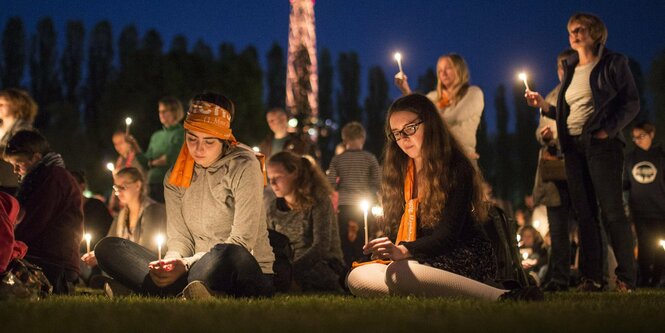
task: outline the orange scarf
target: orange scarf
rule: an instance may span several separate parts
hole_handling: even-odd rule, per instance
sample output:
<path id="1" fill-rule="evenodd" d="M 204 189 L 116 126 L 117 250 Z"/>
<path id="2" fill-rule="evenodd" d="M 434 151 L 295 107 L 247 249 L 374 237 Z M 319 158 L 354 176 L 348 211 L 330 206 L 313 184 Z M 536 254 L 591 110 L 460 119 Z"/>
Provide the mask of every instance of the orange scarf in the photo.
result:
<path id="1" fill-rule="evenodd" d="M 413 159 L 411 159 L 408 165 L 404 183 L 404 193 L 405 209 L 401 218 L 396 240 L 395 245 L 398 245 L 402 242 L 410 242 L 416 240 L 417 219 L 418 203 L 418 198 L 412 198 L 413 186 L 415 182 L 415 163 Z M 372 263 L 388 264 L 393 261 L 388 260 L 374 260 L 367 262 L 352 262 L 352 268 L 353 268 Z"/>
<path id="2" fill-rule="evenodd" d="M 238 144 L 230 129 L 231 115 L 227 110 L 215 104 L 203 101 L 192 102 L 184 124 L 184 128 L 190 130 L 205 133 L 213 136 L 222 140 L 227 140 L 233 145 Z M 195 162 L 191 156 L 186 143 L 186 141 L 182 147 L 172 170 L 169 180 L 170 184 L 181 187 L 189 187 L 192 179 Z"/>

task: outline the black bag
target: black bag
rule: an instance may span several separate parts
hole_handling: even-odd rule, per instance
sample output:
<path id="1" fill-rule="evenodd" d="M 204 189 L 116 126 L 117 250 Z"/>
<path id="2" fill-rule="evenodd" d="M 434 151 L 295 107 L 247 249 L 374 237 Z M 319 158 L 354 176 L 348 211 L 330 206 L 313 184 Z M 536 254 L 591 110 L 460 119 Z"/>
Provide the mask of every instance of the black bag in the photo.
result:
<path id="1" fill-rule="evenodd" d="M 0 300 L 24 299 L 37 300 L 45 298 L 52 293 L 53 287 L 44 274 L 41 268 L 23 259 L 13 259 L 9 264 L 6 272 L 0 278 Z"/>
<path id="2" fill-rule="evenodd" d="M 273 281 L 275 288 L 278 292 L 286 292 L 291 288 L 292 272 L 292 267 L 290 262 L 292 257 L 292 250 L 290 246 L 290 242 L 287 236 L 274 230 L 270 229 L 268 231 L 269 241 L 275 256 L 275 260 L 273 267 L 274 276 Z"/>
<path id="3" fill-rule="evenodd" d="M 485 231 L 492 244 L 493 249 L 497 259 L 497 274 L 494 281 L 498 283 L 504 288 L 513 289 L 517 287 L 524 287 L 535 284 L 531 283 L 528 276 L 521 266 L 521 259 L 516 239 L 515 223 L 510 218 L 506 216 L 502 209 L 492 204 L 489 209 L 489 219 L 484 225 Z"/>

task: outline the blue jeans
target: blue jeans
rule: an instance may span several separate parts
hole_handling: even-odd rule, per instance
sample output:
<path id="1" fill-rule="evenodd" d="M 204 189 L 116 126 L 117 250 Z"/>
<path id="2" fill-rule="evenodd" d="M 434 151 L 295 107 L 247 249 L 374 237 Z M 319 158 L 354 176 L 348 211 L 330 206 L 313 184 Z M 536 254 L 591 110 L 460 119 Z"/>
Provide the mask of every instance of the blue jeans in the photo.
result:
<path id="1" fill-rule="evenodd" d="M 580 234 L 581 258 L 580 269 L 583 277 L 599 282 L 603 282 L 604 252 L 603 239 L 601 233 L 600 217 L 602 212 L 604 227 L 608 233 L 610 243 L 614 251 L 618 266 L 615 271 L 617 278 L 634 288 L 636 280 L 636 266 L 633 254 L 634 243 L 631 228 L 623 208 L 622 195 L 623 145 L 619 139 L 592 139 L 588 144 L 584 142 L 581 137 L 574 137 L 574 144 L 571 150 L 565 153 L 565 162 L 571 201 L 577 216 Z"/>
<path id="2" fill-rule="evenodd" d="M 275 294 L 271 275 L 263 274 L 257 261 L 245 248 L 234 244 L 218 244 L 191 266 L 189 271 L 172 284 L 162 288 L 155 285 L 149 275 L 148 264 L 158 258 L 155 253 L 137 244 L 125 239 L 116 237 L 105 237 L 95 247 L 95 254 L 100 268 L 110 276 L 127 287 L 140 294 L 158 296 L 174 296 L 181 292 L 188 283 L 194 281 L 202 281 L 210 290 L 238 297 L 269 297 Z"/>

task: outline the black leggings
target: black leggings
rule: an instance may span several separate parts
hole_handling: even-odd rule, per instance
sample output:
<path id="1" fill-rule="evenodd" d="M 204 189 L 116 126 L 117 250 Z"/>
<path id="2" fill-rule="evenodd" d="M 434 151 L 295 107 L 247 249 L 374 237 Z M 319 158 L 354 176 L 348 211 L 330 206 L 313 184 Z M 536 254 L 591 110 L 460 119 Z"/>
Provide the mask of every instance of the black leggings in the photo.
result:
<path id="1" fill-rule="evenodd" d="M 198 261 L 191 266 L 190 270 L 172 284 L 162 288 L 155 285 L 149 275 L 148 263 L 157 259 L 156 254 L 137 244 L 125 239 L 116 237 L 106 237 L 95 246 L 95 254 L 100 268 L 110 276 L 127 287 L 140 294 L 158 296 L 174 296 L 181 292 L 188 283 L 196 280 L 201 281 L 212 291 L 219 292 L 237 297 L 269 297 L 275 294 L 271 275 L 263 274 L 257 261 L 245 248 L 232 244 L 217 244 Z"/>

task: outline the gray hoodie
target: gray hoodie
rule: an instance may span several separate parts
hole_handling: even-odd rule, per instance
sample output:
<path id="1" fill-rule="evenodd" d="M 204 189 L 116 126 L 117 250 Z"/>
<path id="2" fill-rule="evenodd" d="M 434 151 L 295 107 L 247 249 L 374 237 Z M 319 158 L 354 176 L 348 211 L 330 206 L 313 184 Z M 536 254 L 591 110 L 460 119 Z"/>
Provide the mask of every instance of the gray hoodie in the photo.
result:
<path id="1" fill-rule="evenodd" d="M 236 244 L 245 248 L 255 257 L 264 274 L 273 274 L 274 255 L 269 243 L 265 210 L 262 204 L 264 180 L 259 162 L 252 151 L 241 147 L 233 147 L 224 156 L 205 169 L 196 163 L 190 187 L 186 188 L 171 185 L 168 181 L 171 170 L 165 176 L 165 195 L 167 215 L 167 251 L 165 258 L 183 258 L 190 266 L 217 244 Z"/>

